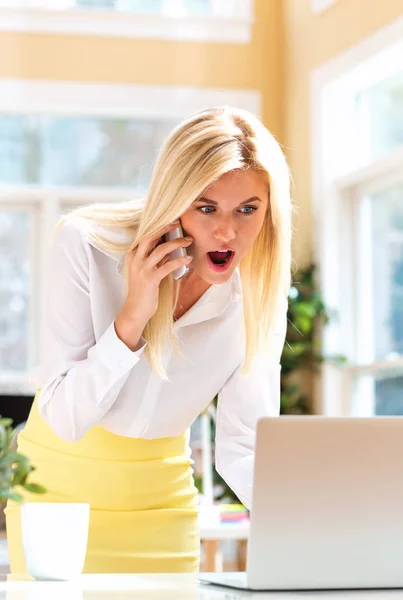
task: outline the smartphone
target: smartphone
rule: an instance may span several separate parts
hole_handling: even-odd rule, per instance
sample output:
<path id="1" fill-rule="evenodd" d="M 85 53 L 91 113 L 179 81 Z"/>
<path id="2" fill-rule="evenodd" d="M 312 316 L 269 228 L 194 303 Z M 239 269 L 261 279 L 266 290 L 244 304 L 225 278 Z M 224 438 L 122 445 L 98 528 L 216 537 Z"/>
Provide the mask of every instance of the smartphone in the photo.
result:
<path id="1" fill-rule="evenodd" d="M 169 241 L 184 237 L 183 231 L 180 223 L 176 228 L 164 235 L 163 237 L 165 241 Z M 189 271 L 189 267 L 186 265 L 184 265 L 174 270 L 172 274 L 174 279 L 178 280 L 185 276 Z M 170 253 L 169 257 L 171 260 L 174 259 L 187 256 L 186 248 L 180 247 Z"/>

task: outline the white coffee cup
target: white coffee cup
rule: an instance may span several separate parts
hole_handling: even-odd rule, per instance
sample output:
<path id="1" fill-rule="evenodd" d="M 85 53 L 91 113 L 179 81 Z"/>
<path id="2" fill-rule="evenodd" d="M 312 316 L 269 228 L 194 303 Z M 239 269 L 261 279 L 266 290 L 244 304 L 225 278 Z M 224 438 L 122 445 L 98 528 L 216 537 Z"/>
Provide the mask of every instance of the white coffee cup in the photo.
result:
<path id="1" fill-rule="evenodd" d="M 21 510 L 22 537 L 26 567 L 29 574 L 36 579 L 57 580 L 69 580 L 81 575 L 84 565 L 88 539 L 90 505 L 85 503 L 35 503 L 22 503 Z"/>

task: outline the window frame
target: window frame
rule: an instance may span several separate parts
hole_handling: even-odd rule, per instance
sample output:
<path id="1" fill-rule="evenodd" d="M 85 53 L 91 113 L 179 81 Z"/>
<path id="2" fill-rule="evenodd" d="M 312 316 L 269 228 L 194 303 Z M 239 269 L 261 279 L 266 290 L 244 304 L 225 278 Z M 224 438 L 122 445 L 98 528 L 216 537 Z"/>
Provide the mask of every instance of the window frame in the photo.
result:
<path id="1" fill-rule="evenodd" d="M 230 6 L 226 0 L 213 0 L 213 13 L 205 17 L 187 15 L 181 18 L 165 15 L 154 15 L 124 11 L 80 9 L 60 10 L 49 8 L 11 8 L 0 5 L 0 31 L 7 31 L 65 35 L 103 36 L 119 38 L 171 40 L 195 42 L 242 44 L 250 44 L 252 37 L 252 30 L 255 18 L 254 13 L 254 0 L 231 0 Z M 232 6 L 231 12 L 227 12 L 221 8 Z"/>
<path id="2" fill-rule="evenodd" d="M 238 106 L 259 115 L 262 109 L 261 96 L 259 90 L 234 88 L 213 88 L 179 85 L 150 85 L 94 83 L 67 81 L 32 80 L 0 78 L 0 113 L 35 114 L 106 116 L 128 118 L 181 118 L 185 115 L 189 115 L 208 106 L 223 104 Z"/>
<path id="3" fill-rule="evenodd" d="M 353 293 L 353 280 L 356 275 L 353 264 L 356 256 L 354 245 L 354 212 L 358 197 L 369 190 L 385 189 L 387 182 L 398 181 L 403 170 L 403 146 L 391 151 L 388 155 L 371 162 L 351 134 L 355 117 L 353 100 L 356 94 L 396 73 L 400 69 L 403 44 L 403 17 L 312 72 L 310 93 L 311 121 L 311 161 L 313 237 L 313 249 L 314 259 L 319 268 L 318 281 L 326 306 L 337 311 L 338 318 L 325 327 L 322 336 L 322 352 L 328 357 L 343 354 L 347 359 L 347 365 L 341 366 L 329 361 L 322 366 L 320 379 L 316 383 L 314 408 L 316 412 L 329 416 L 346 416 L 354 414 L 373 415 L 372 408 L 354 406 L 353 379 L 361 374 L 398 370 L 403 373 L 403 356 L 394 360 L 376 361 L 366 364 L 356 364 L 355 357 L 356 336 L 353 332 L 356 326 L 354 310 L 357 300 Z"/>

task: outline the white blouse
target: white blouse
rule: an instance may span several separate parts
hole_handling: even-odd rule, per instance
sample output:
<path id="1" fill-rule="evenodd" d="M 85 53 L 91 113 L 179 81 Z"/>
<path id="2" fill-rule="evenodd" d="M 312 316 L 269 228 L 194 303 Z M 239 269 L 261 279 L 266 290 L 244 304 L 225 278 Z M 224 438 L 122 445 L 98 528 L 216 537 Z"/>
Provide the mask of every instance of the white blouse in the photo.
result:
<path id="1" fill-rule="evenodd" d="M 39 399 L 39 409 L 42 416 L 56 434 L 67 441 L 77 441 L 93 426 L 97 424 L 114 433 L 125 436 L 150 439 L 177 436 L 184 433 L 218 393 L 216 432 L 216 468 L 245 505 L 251 507 L 255 432 L 259 417 L 279 415 L 280 398 L 280 359 L 286 332 L 286 310 L 282 315 L 275 338 L 268 343 L 269 352 L 255 360 L 251 371 L 245 376 L 241 372 L 245 348 L 243 329 L 243 309 L 240 279 L 237 270 L 227 283 L 210 287 L 193 307 L 174 323 L 184 358 L 166 348 L 163 358 L 169 381 L 162 381 L 152 370 L 144 354 L 146 342 L 142 340 L 139 350 L 132 352 L 116 335 L 114 321 L 125 300 L 123 273 L 124 253 L 108 252 L 95 245 L 78 219 L 64 224 L 55 235 L 50 249 L 42 364 L 34 372 L 35 384 L 42 390 Z"/>

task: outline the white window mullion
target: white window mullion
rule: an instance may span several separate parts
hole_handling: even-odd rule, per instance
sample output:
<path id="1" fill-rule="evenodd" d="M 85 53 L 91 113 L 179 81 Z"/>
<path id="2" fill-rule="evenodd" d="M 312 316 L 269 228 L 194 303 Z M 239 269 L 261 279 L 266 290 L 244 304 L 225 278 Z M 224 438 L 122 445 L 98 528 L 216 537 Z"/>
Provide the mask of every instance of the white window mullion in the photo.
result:
<path id="1" fill-rule="evenodd" d="M 351 416 L 366 417 L 371 417 L 375 415 L 376 411 L 375 379 L 373 375 L 371 375 L 362 375 L 355 380 L 355 384 L 351 396 L 352 400 L 350 412 Z"/>
<path id="2" fill-rule="evenodd" d="M 320 383 L 318 387 L 317 396 L 319 399 L 315 405 L 316 411 L 320 414 L 330 417 L 335 417 L 348 416 L 350 409 L 349 400 L 351 396 L 351 389 L 352 381 L 348 369 L 334 365 L 332 362 L 325 362 L 322 366 Z"/>
<path id="3" fill-rule="evenodd" d="M 350 363 L 355 360 L 356 350 L 356 337 L 354 333 L 356 318 L 355 302 L 356 304 L 355 285 L 357 274 L 358 264 L 355 252 L 356 237 L 355 232 L 355 219 L 356 205 L 353 195 L 348 191 L 341 194 L 337 192 L 335 211 L 339 216 L 339 226 L 337 231 L 339 243 L 338 251 L 335 258 L 339 264 L 335 267 L 335 273 L 339 273 L 339 294 L 340 300 L 335 325 L 339 333 L 339 343 L 337 349 L 339 354 L 343 354 Z M 332 301 L 329 297 L 328 303 L 332 309 Z M 338 265 L 343 265 L 342 270 Z"/>

